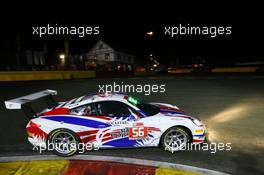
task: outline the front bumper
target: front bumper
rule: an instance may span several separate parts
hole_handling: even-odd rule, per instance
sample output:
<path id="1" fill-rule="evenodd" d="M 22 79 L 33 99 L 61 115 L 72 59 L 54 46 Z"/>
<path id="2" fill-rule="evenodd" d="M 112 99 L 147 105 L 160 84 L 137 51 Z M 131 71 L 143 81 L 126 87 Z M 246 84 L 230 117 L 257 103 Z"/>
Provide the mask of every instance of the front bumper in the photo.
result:
<path id="1" fill-rule="evenodd" d="M 192 143 L 201 143 L 206 142 L 206 141 L 208 137 L 208 131 L 205 126 L 197 128 L 196 128 L 193 133 L 193 136 Z"/>

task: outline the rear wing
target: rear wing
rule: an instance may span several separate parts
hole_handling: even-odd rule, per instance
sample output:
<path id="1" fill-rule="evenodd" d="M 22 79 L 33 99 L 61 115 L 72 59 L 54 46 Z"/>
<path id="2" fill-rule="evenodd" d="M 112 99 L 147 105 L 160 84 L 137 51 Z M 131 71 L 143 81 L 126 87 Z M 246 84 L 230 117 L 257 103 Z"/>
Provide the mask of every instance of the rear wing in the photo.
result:
<path id="1" fill-rule="evenodd" d="M 57 95 L 57 91 L 53 90 L 44 90 L 42 91 L 24 96 L 6 101 L 5 100 L 5 105 L 7 109 L 22 109 L 26 115 L 30 118 L 34 118 L 36 115 L 36 114 L 33 110 L 30 104 L 32 102 L 41 98 L 45 98 L 45 100 L 49 108 L 51 108 L 57 105 L 58 103 L 53 100 L 52 96 Z"/>

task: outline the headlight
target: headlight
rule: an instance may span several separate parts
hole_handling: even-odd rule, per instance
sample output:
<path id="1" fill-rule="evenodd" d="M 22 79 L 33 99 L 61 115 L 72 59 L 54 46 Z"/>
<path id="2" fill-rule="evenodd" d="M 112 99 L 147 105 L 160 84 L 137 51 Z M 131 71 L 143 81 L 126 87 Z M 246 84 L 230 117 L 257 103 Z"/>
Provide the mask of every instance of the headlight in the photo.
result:
<path id="1" fill-rule="evenodd" d="M 203 123 L 199 120 L 194 118 L 190 119 L 192 120 L 192 122 L 198 126 L 203 126 Z"/>

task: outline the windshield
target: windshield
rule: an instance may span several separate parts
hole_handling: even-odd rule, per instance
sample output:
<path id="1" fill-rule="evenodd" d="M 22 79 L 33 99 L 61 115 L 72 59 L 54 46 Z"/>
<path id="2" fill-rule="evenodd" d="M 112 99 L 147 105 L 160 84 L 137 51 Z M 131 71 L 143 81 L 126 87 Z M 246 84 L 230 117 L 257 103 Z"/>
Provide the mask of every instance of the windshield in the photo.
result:
<path id="1" fill-rule="evenodd" d="M 129 96 L 127 100 L 128 100 L 128 102 L 135 106 L 145 113 L 147 116 L 151 116 L 155 115 L 160 112 L 159 106 L 158 108 L 157 106 L 147 103 L 143 102 L 143 101 L 136 97 Z"/>

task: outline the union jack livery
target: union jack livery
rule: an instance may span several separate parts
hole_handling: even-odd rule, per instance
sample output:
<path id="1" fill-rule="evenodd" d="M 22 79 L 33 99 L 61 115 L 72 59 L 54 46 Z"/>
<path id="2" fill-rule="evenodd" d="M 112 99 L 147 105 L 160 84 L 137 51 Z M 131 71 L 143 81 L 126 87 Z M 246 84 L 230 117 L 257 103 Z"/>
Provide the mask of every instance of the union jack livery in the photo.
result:
<path id="1" fill-rule="evenodd" d="M 135 97 L 129 95 L 116 93 L 108 94 L 94 94 L 82 96 L 65 102 L 57 102 L 53 99 L 53 95 L 57 95 L 57 91 L 51 90 L 45 90 L 40 92 L 35 93 L 7 101 L 5 103 L 7 109 L 22 109 L 26 115 L 31 119 L 26 127 L 29 142 L 35 145 L 40 145 L 45 148 L 49 142 L 56 145 L 61 144 L 65 146 L 58 146 L 53 150 L 55 154 L 62 156 L 70 156 L 77 153 L 78 149 L 74 148 L 72 145 L 91 143 L 92 147 L 100 149 L 105 148 L 123 148 L 146 147 L 156 147 L 161 146 L 168 150 L 174 149 L 175 143 L 179 148 L 189 143 L 201 143 L 205 141 L 206 129 L 203 123 L 198 119 L 191 116 L 174 105 L 162 103 L 147 103 Z M 32 102 L 41 98 L 47 102 L 48 108 L 39 113 L 35 113 L 31 106 Z"/>

